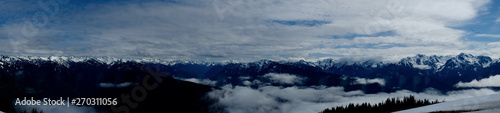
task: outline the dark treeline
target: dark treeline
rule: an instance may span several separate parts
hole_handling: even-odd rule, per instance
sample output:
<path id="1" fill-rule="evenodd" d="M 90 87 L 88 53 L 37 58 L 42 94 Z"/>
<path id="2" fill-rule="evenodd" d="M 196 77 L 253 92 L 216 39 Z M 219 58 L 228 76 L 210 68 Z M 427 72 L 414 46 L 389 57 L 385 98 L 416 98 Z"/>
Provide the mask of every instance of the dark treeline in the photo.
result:
<path id="1" fill-rule="evenodd" d="M 436 100 L 434 101 L 430 101 L 427 99 L 421 100 L 417 100 L 411 95 L 408 97 L 404 97 L 403 99 L 395 98 L 387 98 L 386 101 L 378 103 L 379 104 L 371 104 L 366 102 L 361 104 L 356 104 L 351 103 L 348 105 L 344 106 L 340 106 L 329 108 L 326 109 L 319 113 L 372 113 L 377 113 L 390 112 L 402 110 L 412 108 L 428 105 L 437 103 L 440 101 Z"/>

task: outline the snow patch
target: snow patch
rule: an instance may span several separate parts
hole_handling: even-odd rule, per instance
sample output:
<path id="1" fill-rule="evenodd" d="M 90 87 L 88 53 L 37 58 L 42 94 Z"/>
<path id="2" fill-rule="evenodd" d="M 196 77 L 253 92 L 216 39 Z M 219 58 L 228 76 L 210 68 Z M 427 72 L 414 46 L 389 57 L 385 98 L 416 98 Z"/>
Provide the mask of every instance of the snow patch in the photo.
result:
<path id="1" fill-rule="evenodd" d="M 414 68 L 416 68 L 424 70 L 431 69 L 431 67 L 427 65 L 413 65 Z"/>
<path id="2" fill-rule="evenodd" d="M 485 113 L 498 112 L 498 107 L 500 106 L 499 101 L 500 103 L 500 94 L 496 93 L 498 94 L 494 94 L 485 96 L 476 96 L 469 98 L 451 101 L 448 101 L 441 103 L 411 109 L 395 112 L 396 113 L 424 113 L 440 111 L 458 111 L 460 110 L 469 111 L 480 110 L 474 112 L 483 112 Z"/>

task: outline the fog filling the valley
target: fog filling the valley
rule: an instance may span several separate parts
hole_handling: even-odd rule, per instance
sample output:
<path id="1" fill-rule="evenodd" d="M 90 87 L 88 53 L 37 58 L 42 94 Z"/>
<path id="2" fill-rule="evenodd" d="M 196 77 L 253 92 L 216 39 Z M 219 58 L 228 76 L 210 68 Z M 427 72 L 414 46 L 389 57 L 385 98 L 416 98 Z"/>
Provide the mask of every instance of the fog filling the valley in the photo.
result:
<path id="1" fill-rule="evenodd" d="M 414 95 L 418 99 L 424 99 L 444 101 L 448 101 L 487 95 L 499 93 L 498 92 L 487 88 L 479 89 L 471 89 L 455 91 L 451 91 L 446 93 L 441 93 L 440 91 L 430 88 L 426 89 L 424 92 L 418 93 L 406 90 L 402 90 L 390 93 L 365 94 L 360 90 L 345 92 L 342 87 L 327 87 L 323 86 L 301 87 L 294 86 L 290 87 L 266 86 L 262 86 L 254 89 L 249 87 L 226 85 L 219 90 L 215 90 L 209 93 L 208 96 L 219 101 L 212 107 L 224 107 L 226 112 L 235 113 L 316 113 L 328 108 L 339 106 L 344 106 L 350 103 L 360 103 L 367 102 L 372 104 L 382 102 L 389 98 L 395 97 L 402 98 L 405 96 Z"/>

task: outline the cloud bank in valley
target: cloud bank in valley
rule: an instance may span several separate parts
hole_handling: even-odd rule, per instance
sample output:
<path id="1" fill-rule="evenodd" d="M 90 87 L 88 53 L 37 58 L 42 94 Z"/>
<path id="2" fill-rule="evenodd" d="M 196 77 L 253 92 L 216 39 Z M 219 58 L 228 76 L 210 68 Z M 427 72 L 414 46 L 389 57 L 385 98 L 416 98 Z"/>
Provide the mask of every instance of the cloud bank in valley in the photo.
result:
<path id="1" fill-rule="evenodd" d="M 469 82 L 460 82 L 455 85 L 457 87 L 500 87 L 500 75 L 493 75 L 495 76 L 491 76 L 487 78 L 485 78 L 478 80 L 474 79 L 473 81 Z"/>
<path id="2" fill-rule="evenodd" d="M 382 86 L 384 86 L 386 82 L 385 81 L 384 79 L 379 78 L 369 79 L 365 78 L 361 78 L 355 77 L 356 80 L 354 84 L 368 84 L 377 83 L 381 85 Z"/>
<path id="3" fill-rule="evenodd" d="M 213 81 L 208 79 L 200 79 L 202 80 L 195 78 L 189 78 L 185 79 L 180 79 L 182 80 L 191 82 L 201 84 L 207 85 L 214 86 L 217 84 L 217 81 Z"/>
<path id="4" fill-rule="evenodd" d="M 308 78 L 304 78 L 296 75 L 284 73 L 269 73 L 262 76 L 269 79 L 270 79 L 272 83 L 285 84 L 300 84 L 305 80 Z"/>
<path id="5" fill-rule="evenodd" d="M 325 87 L 323 86 L 307 87 L 308 88 L 292 86 L 294 87 L 287 87 L 265 86 L 254 89 L 249 87 L 225 85 L 221 90 L 211 91 L 208 96 L 218 101 L 215 106 L 224 107 L 227 112 L 234 113 L 316 113 L 325 109 L 330 108 L 335 106 L 346 105 L 350 103 L 360 103 L 364 102 L 375 103 L 381 102 L 390 97 L 397 97 L 401 98 L 404 96 L 414 95 L 417 99 L 444 100 L 448 101 L 474 97 L 493 94 L 497 94 L 498 92 L 488 89 L 475 89 L 455 91 L 451 91 L 445 94 L 441 94 L 439 91 L 432 89 L 428 89 L 421 93 L 417 93 L 406 90 L 403 90 L 391 93 L 366 94 L 359 90 L 353 91 L 345 92 L 342 87 Z"/>

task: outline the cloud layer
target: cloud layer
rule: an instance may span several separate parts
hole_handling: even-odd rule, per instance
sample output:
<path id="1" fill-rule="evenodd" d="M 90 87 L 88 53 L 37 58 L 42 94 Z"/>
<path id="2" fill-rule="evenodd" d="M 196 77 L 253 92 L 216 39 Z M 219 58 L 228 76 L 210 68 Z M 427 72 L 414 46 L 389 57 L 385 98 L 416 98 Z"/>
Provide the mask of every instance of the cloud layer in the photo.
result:
<path id="1" fill-rule="evenodd" d="M 386 80 L 378 78 L 372 79 L 361 78 L 355 77 L 356 81 L 355 80 L 355 84 L 368 84 L 377 83 L 381 85 L 382 86 L 384 86 L 386 82 L 384 81 Z"/>
<path id="2" fill-rule="evenodd" d="M 500 87 L 500 75 L 493 75 L 495 76 L 491 76 L 487 78 L 484 78 L 480 80 L 474 80 L 470 82 L 460 82 L 455 85 L 457 87 Z"/>
<path id="3" fill-rule="evenodd" d="M 182 80 L 191 82 L 196 83 L 202 84 L 206 85 L 215 86 L 215 85 L 217 82 L 218 81 L 214 81 L 207 79 L 203 79 L 199 80 L 201 79 L 192 78 L 188 78 L 186 79 L 182 79 Z"/>
<path id="4" fill-rule="evenodd" d="M 473 89 L 469 90 L 453 91 L 443 94 L 436 90 L 428 89 L 424 92 L 420 93 L 416 93 L 405 90 L 390 93 L 365 94 L 361 91 L 355 91 L 345 92 L 342 87 L 325 87 L 321 86 L 304 88 L 294 87 L 284 87 L 266 86 L 255 89 L 248 87 L 226 85 L 220 90 L 216 90 L 209 93 L 209 97 L 216 99 L 218 102 L 216 106 L 220 107 L 224 107 L 227 112 L 234 113 L 316 113 L 325 109 L 337 106 L 346 105 L 350 103 L 360 103 L 364 102 L 375 103 L 381 102 L 390 97 L 397 97 L 401 98 L 410 95 L 414 95 L 417 99 L 444 100 L 448 101 L 474 97 L 499 93 L 489 89 Z"/>
<path id="5" fill-rule="evenodd" d="M 295 75 L 283 73 L 269 73 L 262 76 L 265 77 L 271 80 L 271 82 L 281 84 L 300 84 L 305 80 L 307 79 L 296 75 Z"/>
<path id="6" fill-rule="evenodd" d="M 352 57 L 381 56 L 387 59 L 395 59 L 419 53 L 424 54 L 450 55 L 462 52 L 468 52 L 480 54 L 495 54 L 499 52 L 482 49 L 474 50 L 469 47 L 471 43 L 465 41 L 461 38 L 466 35 L 466 31 L 457 28 L 478 17 L 480 12 L 485 12 L 484 7 L 492 1 L 486 0 L 462 0 L 458 1 L 450 0 L 439 1 L 427 0 L 411 1 L 389 0 L 376 1 L 358 0 L 323 0 L 312 2 L 300 0 L 282 1 L 243 1 L 221 0 L 199 1 L 155 1 L 141 2 L 133 0 L 127 1 L 114 1 L 59 4 L 59 12 L 48 18 L 49 22 L 40 27 L 34 26 L 38 32 L 29 37 L 24 36 L 27 24 L 20 17 L 33 17 L 33 12 L 42 11 L 37 4 L 26 3 L 17 1 L 6 1 L 5 4 L 8 14 L 3 17 L 12 18 L 2 23 L 0 37 L 1 47 L 0 52 L 11 54 L 43 55 L 112 56 L 141 57 L 159 57 L 167 59 L 216 60 L 252 60 L 265 58 L 272 59 L 317 59 L 325 57 Z M 18 9 L 29 6 L 34 8 Z"/>

